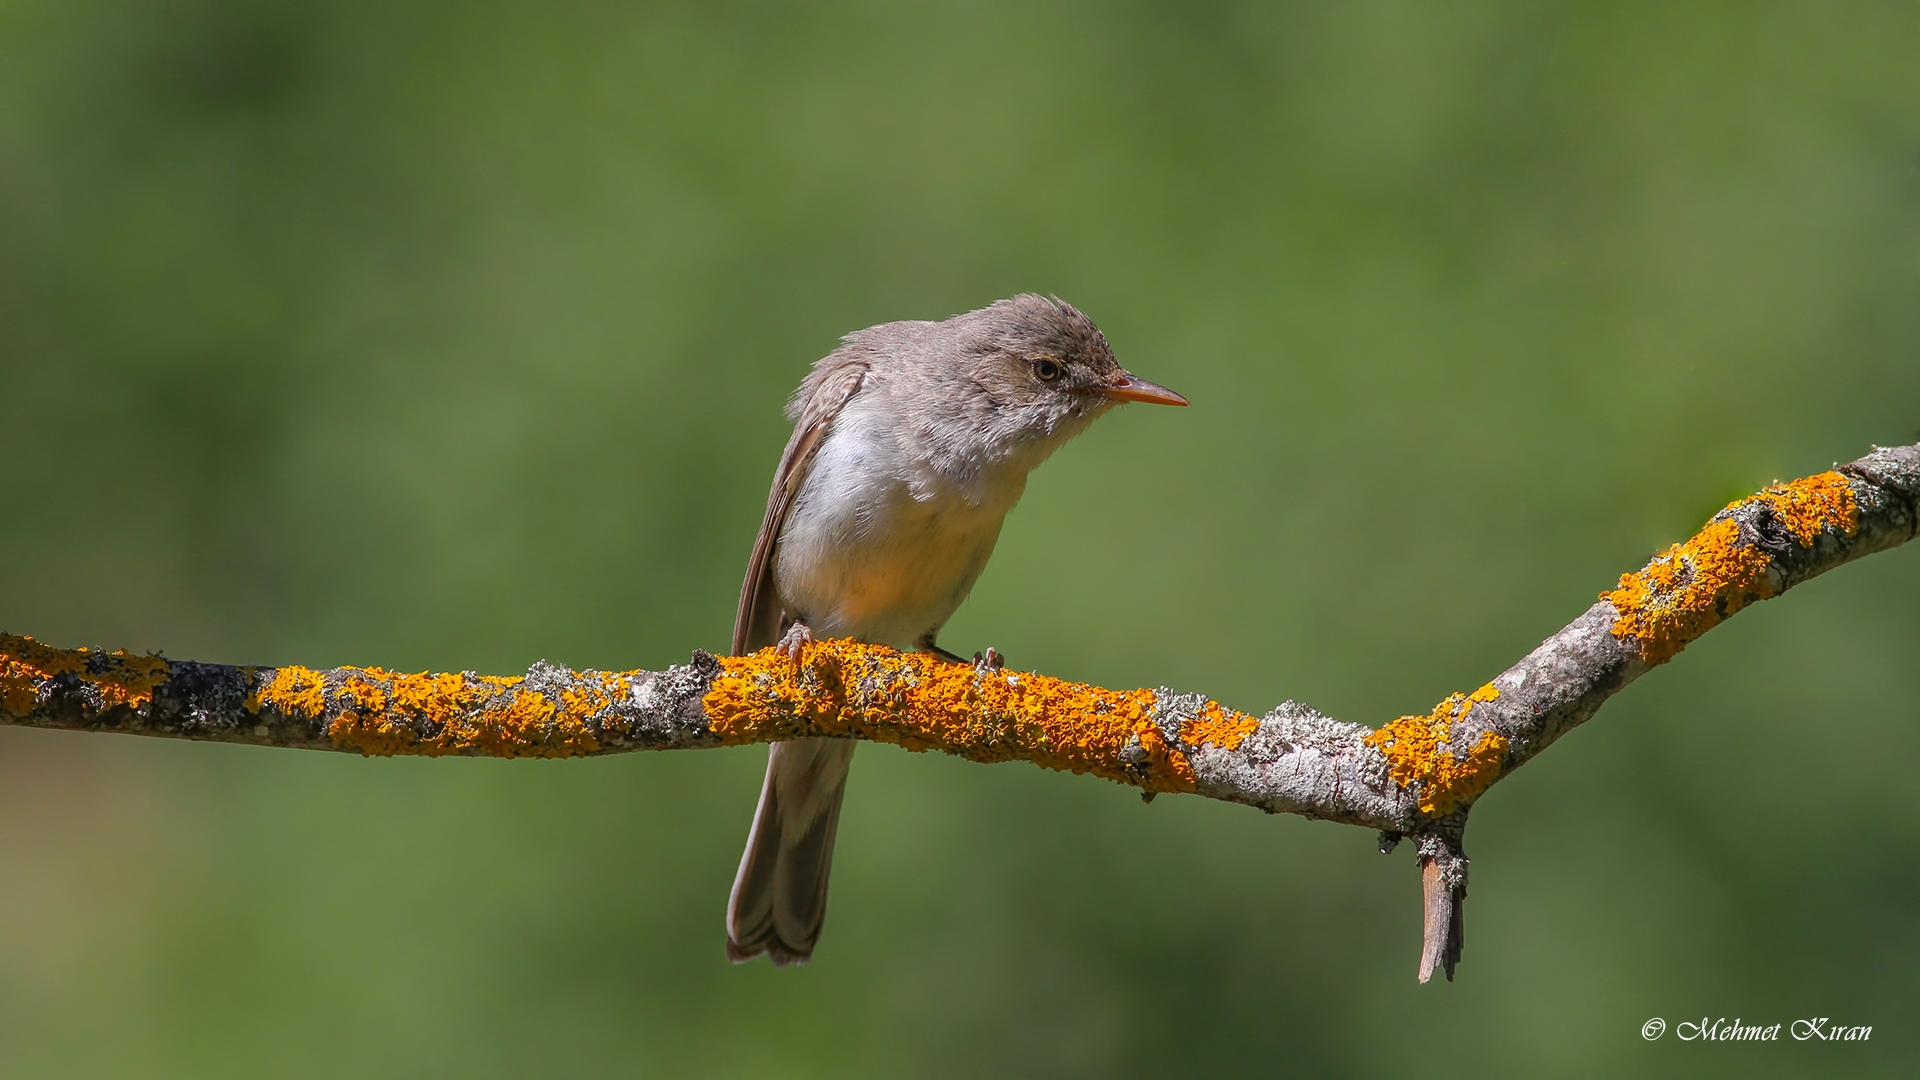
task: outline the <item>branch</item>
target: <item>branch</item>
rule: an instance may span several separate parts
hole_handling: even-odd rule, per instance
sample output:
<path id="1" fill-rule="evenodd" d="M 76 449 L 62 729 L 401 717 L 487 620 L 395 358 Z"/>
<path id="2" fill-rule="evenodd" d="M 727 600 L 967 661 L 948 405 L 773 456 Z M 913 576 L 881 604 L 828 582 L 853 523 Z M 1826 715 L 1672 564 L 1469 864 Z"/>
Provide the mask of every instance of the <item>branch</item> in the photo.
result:
<path id="1" fill-rule="evenodd" d="M 1919 445 L 1875 451 L 1835 470 L 1767 489 L 1722 509 L 1697 535 L 1663 552 L 1508 670 L 1469 694 L 1453 694 L 1427 714 L 1401 717 L 1377 729 L 1336 721 L 1291 700 L 1256 718 L 1199 695 L 1167 690 L 1111 690 L 1030 673 L 971 667 L 844 640 L 811 644 L 798 665 L 771 649 L 736 658 L 696 652 L 690 663 L 659 671 L 576 671 L 542 661 L 520 677 L 395 672 L 379 668 L 234 667 L 87 649 L 58 650 L 22 636 L 0 635 L 0 721 L 19 725 L 387 755 L 549 757 L 739 745 L 814 736 L 845 737 L 945 752 L 981 762 L 1019 760 L 1138 786 L 1147 797 L 1179 791 L 1380 830 L 1383 851 L 1408 836 L 1416 838 L 1426 903 L 1421 982 L 1443 967 L 1450 980 L 1460 953 L 1467 861 L 1461 842 L 1468 812 L 1480 794 L 1594 713 L 1613 694 L 1737 611 L 1858 557 L 1900 545 L 1920 532 Z"/>

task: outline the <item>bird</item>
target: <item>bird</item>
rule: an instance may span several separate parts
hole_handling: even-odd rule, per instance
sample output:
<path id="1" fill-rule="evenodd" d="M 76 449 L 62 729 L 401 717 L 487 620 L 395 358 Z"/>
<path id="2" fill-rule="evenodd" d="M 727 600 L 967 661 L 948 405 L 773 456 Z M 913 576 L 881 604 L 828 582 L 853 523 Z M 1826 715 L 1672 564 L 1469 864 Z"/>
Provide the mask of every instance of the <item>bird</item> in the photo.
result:
<path id="1" fill-rule="evenodd" d="M 796 663 L 815 638 L 850 638 L 997 668 L 1003 661 L 991 647 L 969 661 L 938 646 L 937 635 L 979 578 L 1032 469 L 1104 413 L 1125 401 L 1185 406 L 1188 399 L 1123 369 L 1094 321 L 1060 298 L 1025 293 L 940 321 L 898 321 L 854 331 L 815 365 L 789 400 L 785 413 L 795 426 L 779 462 L 743 582 L 731 644 L 735 656 L 774 645 Z M 823 926 L 835 833 L 855 742 L 849 739 L 806 738 L 774 744 L 727 912 L 727 956 L 737 964 L 765 954 L 776 967 L 803 964 L 812 956 Z"/>

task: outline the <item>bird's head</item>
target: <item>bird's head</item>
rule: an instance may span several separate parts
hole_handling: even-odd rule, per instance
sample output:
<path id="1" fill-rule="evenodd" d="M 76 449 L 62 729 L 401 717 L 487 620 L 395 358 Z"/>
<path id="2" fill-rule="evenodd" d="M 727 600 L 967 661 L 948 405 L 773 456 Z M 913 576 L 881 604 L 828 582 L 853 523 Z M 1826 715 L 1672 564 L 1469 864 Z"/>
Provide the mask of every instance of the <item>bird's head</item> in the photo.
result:
<path id="1" fill-rule="evenodd" d="M 1006 439 L 1058 445 L 1115 405 L 1130 401 L 1183 406 L 1189 402 L 1177 393 L 1131 374 L 1117 362 L 1103 334 L 1087 315 L 1062 300 L 1023 293 L 953 319 L 963 345 L 955 373 L 974 386 L 978 402 L 992 414 L 984 425 Z"/>
<path id="2" fill-rule="evenodd" d="M 1113 406 L 1130 401 L 1185 406 L 1185 397 L 1131 374 L 1117 362 L 1103 334 L 1083 312 L 1056 298 L 1023 294 L 938 322 L 911 321 L 882 324 L 847 335 L 840 349 L 820 362 L 789 404 L 789 414 L 796 419 L 820 382 L 845 365 L 856 362 L 867 366 L 868 408 L 887 413 L 938 468 L 952 475 L 967 475 L 1004 466 L 1022 474 Z"/>
<path id="3" fill-rule="evenodd" d="M 1062 300 L 1023 293 L 962 317 L 975 323 L 978 337 L 974 343 L 977 358 L 989 362 L 976 365 L 976 376 L 1008 404 L 1040 404 L 1077 400 L 1084 407 L 1104 408 L 1125 401 L 1187 406 L 1185 397 L 1132 375 L 1118 364 L 1102 332 L 1085 314 Z"/>

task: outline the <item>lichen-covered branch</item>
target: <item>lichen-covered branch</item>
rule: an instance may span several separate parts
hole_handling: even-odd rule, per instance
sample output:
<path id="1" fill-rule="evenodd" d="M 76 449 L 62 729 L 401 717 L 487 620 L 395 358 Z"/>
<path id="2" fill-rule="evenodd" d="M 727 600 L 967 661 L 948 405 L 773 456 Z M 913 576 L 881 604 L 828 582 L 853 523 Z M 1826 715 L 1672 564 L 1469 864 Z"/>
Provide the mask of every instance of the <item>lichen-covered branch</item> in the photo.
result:
<path id="1" fill-rule="evenodd" d="M 56 649 L 27 638 L 0 634 L 0 721 L 31 726 L 393 755 L 565 756 L 747 744 L 813 736 L 847 737 L 941 751 L 983 762 L 1021 760 L 1134 785 L 1147 794 L 1183 792 L 1378 829 L 1387 848 L 1404 835 L 1417 838 L 1427 911 L 1421 980 L 1458 962 L 1467 861 L 1460 842 L 1469 808 L 1486 789 L 1593 714 L 1608 697 L 1740 609 L 1860 556 L 1900 545 L 1920 533 L 1920 445 L 1876 451 L 1836 470 L 1769 488 L 1723 509 L 1695 536 L 1662 552 L 1511 668 L 1471 693 L 1453 694 L 1426 714 L 1402 717 L 1375 729 L 1334 720 L 1292 701 L 1255 718 L 1200 695 L 1167 690 L 1110 690 L 1034 674 L 947 663 L 933 656 L 838 640 L 808 645 L 798 665 L 772 649 L 739 658 L 696 653 L 690 663 L 658 671 L 577 671 L 542 662 L 520 677 L 395 672 L 379 668 L 233 667 L 86 649 Z"/>

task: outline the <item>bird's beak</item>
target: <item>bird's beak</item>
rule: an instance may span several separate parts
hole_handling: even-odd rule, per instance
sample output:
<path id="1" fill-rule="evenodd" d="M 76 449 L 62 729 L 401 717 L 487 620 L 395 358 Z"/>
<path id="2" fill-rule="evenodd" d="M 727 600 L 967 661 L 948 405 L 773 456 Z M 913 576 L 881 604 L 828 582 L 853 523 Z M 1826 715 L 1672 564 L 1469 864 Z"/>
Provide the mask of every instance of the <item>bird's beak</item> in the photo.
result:
<path id="1" fill-rule="evenodd" d="M 1118 400 L 1177 406 L 1188 406 L 1190 402 L 1181 395 L 1167 388 L 1129 374 L 1123 375 L 1119 382 L 1101 388 L 1108 397 Z"/>

